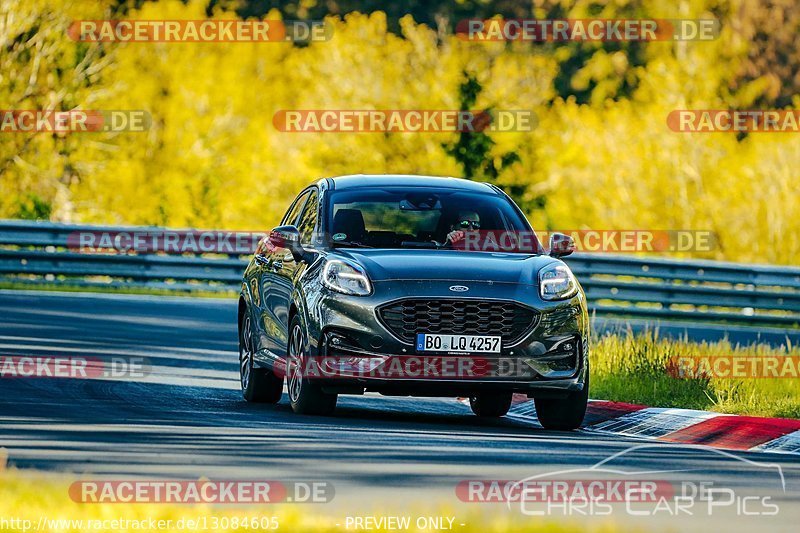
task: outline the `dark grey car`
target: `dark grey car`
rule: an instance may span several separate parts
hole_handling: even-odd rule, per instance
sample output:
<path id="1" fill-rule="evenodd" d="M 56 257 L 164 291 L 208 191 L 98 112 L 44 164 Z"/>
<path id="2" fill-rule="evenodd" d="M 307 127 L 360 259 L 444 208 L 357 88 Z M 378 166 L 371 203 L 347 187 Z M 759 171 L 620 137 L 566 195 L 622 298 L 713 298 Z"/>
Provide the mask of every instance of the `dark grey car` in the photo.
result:
<path id="1" fill-rule="evenodd" d="M 339 394 L 362 394 L 367 390 L 389 395 L 469 397 L 473 411 L 480 416 L 504 416 L 511 406 L 513 392 L 533 397 L 539 419 L 545 428 L 574 429 L 582 423 L 588 397 L 588 353 L 589 323 L 584 292 L 568 267 L 559 258 L 575 249 L 568 236 L 554 235 L 547 255 L 521 211 L 503 191 L 492 185 L 451 178 L 411 176 L 347 176 L 321 180 L 301 191 L 277 227 L 262 241 L 244 273 L 239 305 L 241 387 L 247 401 L 278 402 L 286 379 L 290 404 L 297 413 L 331 414 Z"/>

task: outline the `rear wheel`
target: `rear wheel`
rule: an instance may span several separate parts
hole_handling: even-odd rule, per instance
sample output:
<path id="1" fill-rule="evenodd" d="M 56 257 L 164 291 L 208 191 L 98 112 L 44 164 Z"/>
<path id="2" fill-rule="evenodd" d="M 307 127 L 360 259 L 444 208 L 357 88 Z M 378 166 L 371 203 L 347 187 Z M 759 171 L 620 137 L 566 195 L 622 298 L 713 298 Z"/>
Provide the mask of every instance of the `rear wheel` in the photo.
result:
<path id="1" fill-rule="evenodd" d="M 296 414 L 327 415 L 332 414 L 336 406 L 338 395 L 324 392 L 319 384 L 309 380 L 304 375 L 308 367 L 308 355 L 302 326 L 299 317 L 295 316 L 291 323 L 287 357 L 287 385 L 291 407 Z"/>
<path id="2" fill-rule="evenodd" d="M 542 398 L 534 399 L 536 412 L 540 423 L 545 429 L 554 430 L 573 430 L 579 428 L 583 421 L 587 407 L 589 390 L 589 381 L 588 376 L 581 391 L 571 392 L 566 399 L 544 399 Z"/>
<path id="3" fill-rule="evenodd" d="M 469 398 L 471 408 L 474 414 L 481 417 L 501 417 L 507 414 L 510 408 L 512 401 L 512 392 L 506 393 L 482 393 Z"/>
<path id="4" fill-rule="evenodd" d="M 254 352 L 252 338 L 252 323 L 249 315 L 246 311 L 240 328 L 239 343 L 240 381 L 244 399 L 249 402 L 262 403 L 277 403 L 282 396 L 283 384 L 283 379 L 276 376 L 271 370 L 254 367 Z"/>

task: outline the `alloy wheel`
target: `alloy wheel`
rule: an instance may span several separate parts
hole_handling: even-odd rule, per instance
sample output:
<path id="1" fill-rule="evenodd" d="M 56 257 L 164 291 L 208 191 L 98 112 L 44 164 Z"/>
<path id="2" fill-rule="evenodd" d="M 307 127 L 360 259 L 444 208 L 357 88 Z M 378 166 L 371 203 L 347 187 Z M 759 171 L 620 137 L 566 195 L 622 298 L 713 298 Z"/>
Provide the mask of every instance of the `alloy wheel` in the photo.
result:
<path id="1" fill-rule="evenodd" d="M 245 316 L 242 326 L 242 337 L 240 340 L 239 353 L 240 365 L 240 379 L 242 390 L 246 390 L 249 384 L 252 365 L 253 352 L 252 347 L 250 316 Z"/>
<path id="2" fill-rule="evenodd" d="M 302 384 L 302 365 L 304 361 L 302 332 L 300 327 L 297 324 L 293 329 L 290 339 L 288 352 L 287 371 L 287 385 L 290 401 L 297 402 L 300 396 Z"/>

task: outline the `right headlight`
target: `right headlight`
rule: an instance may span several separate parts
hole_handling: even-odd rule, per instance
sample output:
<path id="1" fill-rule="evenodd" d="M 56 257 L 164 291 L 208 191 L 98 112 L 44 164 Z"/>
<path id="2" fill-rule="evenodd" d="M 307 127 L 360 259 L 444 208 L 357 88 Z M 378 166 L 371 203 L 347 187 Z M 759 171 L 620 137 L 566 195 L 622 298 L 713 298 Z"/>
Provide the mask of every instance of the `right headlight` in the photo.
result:
<path id="1" fill-rule="evenodd" d="M 322 282 L 324 286 L 334 291 L 349 295 L 364 296 L 371 294 L 372 290 L 371 284 L 364 270 L 360 265 L 336 259 L 332 259 L 327 261 L 322 270 Z"/>
<path id="2" fill-rule="evenodd" d="M 545 300 L 560 300 L 569 298 L 575 295 L 578 290 L 578 285 L 574 276 L 568 267 L 562 264 L 553 264 L 542 269 L 539 273 L 539 290 L 541 298 Z"/>

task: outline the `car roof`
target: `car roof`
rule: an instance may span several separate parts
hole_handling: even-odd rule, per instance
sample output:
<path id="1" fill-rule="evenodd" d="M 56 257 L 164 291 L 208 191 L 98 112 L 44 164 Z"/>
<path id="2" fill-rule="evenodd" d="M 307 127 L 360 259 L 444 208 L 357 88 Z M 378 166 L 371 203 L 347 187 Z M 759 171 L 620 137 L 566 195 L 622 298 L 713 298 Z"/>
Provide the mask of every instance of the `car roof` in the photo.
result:
<path id="1" fill-rule="evenodd" d="M 444 188 L 478 192 L 490 192 L 499 193 L 498 189 L 487 183 L 470 181 L 466 179 L 450 177 L 426 176 L 416 175 L 360 174 L 327 178 L 331 190 L 335 190 L 365 187 L 381 187 L 400 186 L 423 187 Z"/>

